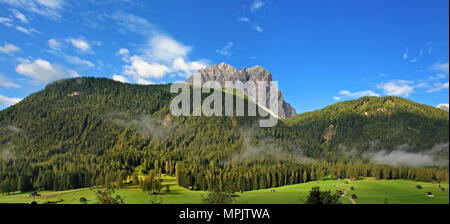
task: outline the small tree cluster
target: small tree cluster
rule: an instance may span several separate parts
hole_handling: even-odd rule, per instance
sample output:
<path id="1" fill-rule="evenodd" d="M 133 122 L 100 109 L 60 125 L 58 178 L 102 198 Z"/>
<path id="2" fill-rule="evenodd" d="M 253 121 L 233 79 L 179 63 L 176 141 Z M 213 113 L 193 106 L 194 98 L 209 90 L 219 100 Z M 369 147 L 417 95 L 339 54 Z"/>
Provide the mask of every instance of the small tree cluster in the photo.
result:
<path id="1" fill-rule="evenodd" d="M 107 187 L 97 191 L 96 193 L 98 204 L 123 204 L 124 202 L 120 195 L 115 195 L 114 197 L 115 189 L 113 188 Z"/>
<path id="2" fill-rule="evenodd" d="M 336 194 L 331 194 L 331 191 L 320 191 L 320 187 L 316 186 L 317 187 L 313 187 L 305 203 L 306 204 L 340 204 L 339 200 L 340 196 Z"/>

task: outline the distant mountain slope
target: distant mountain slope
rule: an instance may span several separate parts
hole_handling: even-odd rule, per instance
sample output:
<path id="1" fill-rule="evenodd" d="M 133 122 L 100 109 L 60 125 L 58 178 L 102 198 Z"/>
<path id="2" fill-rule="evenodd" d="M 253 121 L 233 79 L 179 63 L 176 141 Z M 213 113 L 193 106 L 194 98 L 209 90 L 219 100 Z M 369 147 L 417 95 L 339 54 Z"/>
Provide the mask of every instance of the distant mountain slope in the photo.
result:
<path id="1" fill-rule="evenodd" d="M 0 190 L 5 191 L 41 189 L 67 189 L 115 183 L 120 183 L 135 172 L 137 166 L 145 172 L 156 170 L 180 177 L 180 185 L 197 189 L 205 189 L 226 184 L 233 185 L 238 191 L 236 184 L 241 183 L 240 189 L 248 190 L 302 182 L 336 172 L 333 163 L 351 164 L 352 158 L 347 154 L 353 150 L 357 152 L 392 150 L 399 146 L 408 145 L 405 151 L 416 152 L 427 151 L 437 144 L 449 142 L 449 121 L 448 112 L 395 97 L 367 98 L 339 103 L 320 110 L 281 120 L 275 128 L 257 128 L 258 117 L 171 117 L 169 109 L 170 101 L 176 95 L 169 92 L 169 85 L 138 85 L 126 84 L 107 79 L 89 78 L 77 78 L 60 81 L 50 84 L 43 90 L 31 95 L 15 105 L 0 112 Z M 278 180 L 261 181 L 269 175 Z"/>
<path id="2" fill-rule="evenodd" d="M 283 121 L 287 124 L 298 131 L 298 133 L 311 133 L 313 138 L 324 143 L 327 143 L 327 147 L 336 148 L 340 146 L 347 147 L 358 147 L 358 150 L 366 150 L 370 149 L 379 150 L 391 150 L 400 145 L 408 145 L 411 151 L 420 151 L 431 149 L 436 143 L 449 143 L 449 113 L 434 107 L 417 103 L 403 98 L 388 96 L 390 97 L 365 97 L 355 100 L 343 102 L 328 106 L 323 109 L 302 114 Z"/>

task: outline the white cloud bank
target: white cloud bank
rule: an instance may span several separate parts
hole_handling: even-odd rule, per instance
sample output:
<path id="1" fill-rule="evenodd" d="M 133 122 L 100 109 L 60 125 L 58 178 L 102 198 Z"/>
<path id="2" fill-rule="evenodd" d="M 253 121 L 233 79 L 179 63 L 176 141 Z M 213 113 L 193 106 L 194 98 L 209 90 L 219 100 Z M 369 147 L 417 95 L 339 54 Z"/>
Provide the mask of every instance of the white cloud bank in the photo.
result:
<path id="1" fill-rule="evenodd" d="M 32 35 L 36 33 L 39 33 L 36 29 L 32 28 L 26 28 L 21 26 L 17 26 L 16 29 L 16 30 L 29 35 Z"/>
<path id="2" fill-rule="evenodd" d="M 66 2 L 63 0 L 0 0 L 0 3 L 5 3 L 17 8 L 18 8 L 31 12 L 53 19 L 56 19 L 60 18 L 60 12 L 63 8 L 64 3 Z"/>
<path id="3" fill-rule="evenodd" d="M 167 66 L 154 62 L 147 62 L 143 57 L 137 56 L 133 56 L 129 58 L 130 64 L 125 66 L 123 74 L 134 77 L 135 81 L 136 80 L 140 78 L 146 79 L 150 78 L 155 79 L 160 79 L 165 76 L 165 75 L 171 71 Z"/>
<path id="4" fill-rule="evenodd" d="M 20 48 L 12 44 L 10 44 L 5 42 L 5 43 L 2 47 L 0 44 L 0 52 L 3 53 L 11 55 L 11 54 L 20 50 Z"/>
<path id="5" fill-rule="evenodd" d="M 449 89 L 449 82 L 445 83 L 434 83 L 433 88 L 430 89 L 426 92 L 430 93 L 437 92 L 445 89 Z"/>
<path id="6" fill-rule="evenodd" d="M 347 90 L 342 90 L 338 92 L 338 95 L 340 96 L 335 96 L 332 98 L 336 101 L 340 101 L 342 99 L 352 99 L 359 98 L 365 96 L 375 96 L 379 97 L 380 95 L 370 90 L 361 91 L 355 92 L 351 92 Z"/>
<path id="7" fill-rule="evenodd" d="M 51 50 L 58 51 L 61 49 L 61 43 L 55 39 L 51 38 L 53 39 L 49 39 L 48 41 L 48 45 Z"/>
<path id="8" fill-rule="evenodd" d="M 150 80 L 160 80 L 169 74 L 175 74 L 182 77 L 186 77 L 194 73 L 198 70 L 206 67 L 207 63 L 201 60 L 199 61 L 188 61 L 188 55 L 192 49 L 192 48 L 183 44 L 168 36 L 163 34 L 156 33 L 149 39 L 148 43 L 142 51 L 141 49 L 142 55 L 130 55 L 130 51 L 126 48 L 122 48 L 117 52 L 117 56 L 121 56 L 123 61 L 127 63 L 127 64 L 123 66 L 123 75 L 115 77 L 119 81 L 129 80 L 141 84 L 154 84 L 155 82 Z"/>
<path id="9" fill-rule="evenodd" d="M 82 52 L 92 52 L 91 47 L 91 46 L 87 41 L 80 37 L 81 38 L 70 38 L 65 41 L 67 41 L 73 45 L 76 48 Z"/>
<path id="10" fill-rule="evenodd" d="M 21 101 L 23 99 L 19 98 L 11 98 L 4 96 L 0 94 L 0 105 L 3 106 L 7 106 L 7 107 L 15 104 Z"/>
<path id="11" fill-rule="evenodd" d="M 2 76 L 0 74 L 0 85 L 1 87 L 5 87 L 8 88 L 13 87 L 17 88 L 20 87 L 18 84 L 11 82 L 7 80 Z"/>
<path id="12" fill-rule="evenodd" d="M 24 23 L 28 23 L 28 20 L 26 16 L 17 10 L 15 9 L 11 9 L 12 12 L 15 18 L 19 20 L 20 22 Z"/>
<path id="13" fill-rule="evenodd" d="M 52 38 L 47 41 L 47 44 L 50 49 L 48 52 L 59 56 L 64 57 L 67 62 L 76 65 L 81 65 L 86 66 L 91 68 L 95 67 L 95 64 L 88 60 L 82 59 L 79 57 L 66 54 L 62 49 L 64 47 L 62 42 L 54 38 Z M 75 44 L 74 46 L 79 50 L 83 51 L 83 48 L 84 50 L 92 52 L 88 43 L 82 39 L 75 39 L 67 39 L 65 40 L 71 44 L 72 44 L 72 40 Z M 89 47 L 86 48 L 86 43 Z M 79 46 L 77 48 L 75 45 Z"/>
<path id="14" fill-rule="evenodd" d="M 4 17 L 0 17 L 0 24 L 2 24 L 8 27 L 12 27 L 13 25 L 13 21 L 9 18 Z"/>
<path id="15" fill-rule="evenodd" d="M 129 83 L 129 81 L 126 77 L 119 75 L 113 75 L 113 80 L 124 83 Z"/>
<path id="16" fill-rule="evenodd" d="M 432 67 L 432 68 L 434 71 L 447 72 L 448 74 L 449 70 L 449 62 L 445 63 L 435 63 Z"/>
<path id="17" fill-rule="evenodd" d="M 17 73 L 31 78 L 35 81 L 42 82 L 46 83 L 65 78 L 75 77 L 79 77 L 78 73 L 73 70 L 67 69 L 59 65 L 51 63 L 45 60 L 41 59 L 37 59 L 32 61 L 25 59 L 15 68 Z"/>
<path id="18" fill-rule="evenodd" d="M 410 94 L 414 93 L 414 88 L 413 83 L 412 81 L 402 80 L 393 80 L 395 81 L 391 81 L 384 83 L 378 84 L 378 88 L 383 90 L 387 95 L 394 96 L 399 96 L 406 97 L 410 96 Z"/>
<path id="19" fill-rule="evenodd" d="M 380 95 L 370 90 L 355 92 L 353 92 L 353 93 L 347 90 L 342 90 L 337 94 L 347 97 L 357 98 L 365 96 L 375 96 L 379 97 Z"/>

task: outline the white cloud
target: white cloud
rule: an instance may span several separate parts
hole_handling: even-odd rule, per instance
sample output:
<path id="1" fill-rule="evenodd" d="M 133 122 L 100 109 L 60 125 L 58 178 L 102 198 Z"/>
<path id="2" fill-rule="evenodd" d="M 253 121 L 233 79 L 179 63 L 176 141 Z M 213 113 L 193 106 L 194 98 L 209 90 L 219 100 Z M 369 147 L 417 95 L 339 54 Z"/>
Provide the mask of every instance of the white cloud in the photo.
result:
<path id="1" fill-rule="evenodd" d="M 122 60 L 125 62 L 129 62 L 129 53 L 130 53 L 128 49 L 124 48 L 120 48 L 122 49 L 119 49 L 117 53 L 115 53 L 117 54 L 115 55 L 122 56 Z"/>
<path id="2" fill-rule="evenodd" d="M 151 37 L 144 49 L 140 51 L 144 54 L 142 55 L 134 55 L 130 56 L 130 51 L 124 48 L 120 49 L 116 54 L 122 56 L 122 60 L 128 64 L 124 66 L 123 75 L 140 84 L 154 84 L 154 82 L 148 79 L 155 79 L 159 80 L 169 74 L 173 75 L 176 74 L 182 77 L 186 77 L 196 72 L 198 69 L 205 68 L 207 63 L 203 61 L 192 61 L 188 60 L 188 55 L 192 48 L 181 43 L 173 39 L 166 35 L 160 34 L 156 34 Z"/>
<path id="3" fill-rule="evenodd" d="M 434 81 L 440 80 L 445 78 L 448 76 L 445 74 L 441 73 L 439 74 L 433 75 L 429 77 L 429 80 Z"/>
<path id="4" fill-rule="evenodd" d="M 191 61 L 188 56 L 192 49 L 192 47 L 184 44 L 158 30 L 149 22 L 145 19 L 134 15 L 117 11 L 111 17 L 114 21 L 115 28 L 118 28 L 120 32 L 125 32 L 130 31 L 137 34 L 150 37 L 145 45 L 139 47 L 137 53 L 131 53 L 129 49 L 123 48 L 119 49 L 116 55 L 121 57 L 122 61 L 126 63 L 123 67 L 122 76 L 133 82 L 141 84 L 154 84 L 156 79 L 159 83 L 167 75 L 174 77 L 177 75 L 181 77 L 185 77 L 192 74 L 198 69 L 206 67 L 206 62 L 202 60 Z"/>
<path id="5" fill-rule="evenodd" d="M 257 32 L 262 33 L 263 31 L 262 27 L 259 25 L 255 25 L 254 28 Z"/>
<path id="6" fill-rule="evenodd" d="M 85 65 L 91 67 L 95 67 L 95 65 L 90 61 L 82 59 L 76 56 L 70 56 L 66 55 L 65 57 L 67 61 L 67 62 L 77 65 Z"/>
<path id="7" fill-rule="evenodd" d="M 402 80 L 394 80 L 396 81 L 385 82 L 387 83 L 382 83 L 378 85 L 378 88 L 383 90 L 387 95 L 400 96 L 407 97 L 414 92 L 414 86 L 412 86 L 413 82 L 412 81 Z"/>
<path id="8" fill-rule="evenodd" d="M 32 28 L 26 28 L 21 26 L 17 26 L 16 29 L 17 30 L 24 33 L 29 35 L 33 35 L 35 33 L 39 33 L 36 29 Z"/>
<path id="9" fill-rule="evenodd" d="M 129 83 L 129 81 L 126 77 L 119 75 L 113 75 L 113 80 L 118 81 L 124 83 Z"/>
<path id="10" fill-rule="evenodd" d="M 221 55 L 226 56 L 227 56 L 231 55 L 230 48 L 232 48 L 234 44 L 232 43 L 234 42 L 228 42 L 226 46 L 225 46 L 221 49 L 217 49 L 216 52 Z"/>
<path id="11" fill-rule="evenodd" d="M 54 38 L 47 40 L 47 45 L 48 45 L 50 49 L 48 52 L 54 54 L 58 56 L 64 57 L 67 62 L 76 65 L 84 65 L 90 67 L 95 67 L 95 64 L 88 60 L 82 59 L 80 57 L 76 56 L 67 55 L 62 49 L 63 45 L 64 44 Z M 68 39 L 67 41 L 71 43 L 73 43 Z"/>
<path id="12" fill-rule="evenodd" d="M 251 22 L 250 18 L 246 17 L 239 17 L 239 21 L 245 23 L 250 24 L 253 29 L 260 33 L 264 32 L 263 31 L 263 29 L 258 23 L 254 22 Z"/>
<path id="13" fill-rule="evenodd" d="M 261 8 L 265 5 L 265 2 L 261 0 L 254 0 L 254 1 L 250 9 L 253 12 L 260 9 Z"/>
<path id="14" fill-rule="evenodd" d="M 165 75 L 171 71 L 167 66 L 154 62 L 148 62 L 143 58 L 139 56 L 132 56 L 130 59 L 131 65 L 126 65 L 124 69 L 124 74 L 131 76 L 136 78 L 134 79 L 143 78 L 153 78 L 160 79 L 165 76 Z"/>
<path id="15" fill-rule="evenodd" d="M 342 100 L 341 99 L 341 98 L 337 96 L 336 96 L 332 98 L 335 100 L 338 101 Z"/>
<path id="16" fill-rule="evenodd" d="M 0 46 L 0 52 L 3 53 L 11 55 L 11 54 L 20 50 L 20 48 L 12 44 L 11 44 L 4 42 L 6 43 L 2 46 Z"/>
<path id="17" fill-rule="evenodd" d="M 14 15 L 10 15 L 10 18 L 1 17 L 0 18 L 0 24 L 2 24 L 8 27 L 15 27 L 16 30 L 24 33 L 30 35 L 32 35 L 36 33 L 40 33 L 35 29 L 33 28 L 29 28 L 19 25 L 17 25 L 11 18 L 15 18 L 19 20 L 22 23 L 27 24 L 28 22 L 26 16 L 17 10 L 15 9 L 9 9 L 12 13 Z M 4 2 L 4 0 L 0 0 L 0 3 Z"/>
<path id="18" fill-rule="evenodd" d="M 182 72 L 178 75 L 185 77 L 189 76 L 195 73 L 197 70 L 206 68 L 206 63 L 200 62 L 199 61 L 187 62 L 182 58 L 178 58 L 173 62 L 172 69 L 174 71 L 180 71 Z"/>
<path id="19" fill-rule="evenodd" d="M 149 41 L 149 48 L 144 51 L 145 55 L 149 58 L 153 60 L 163 61 L 170 62 L 178 58 L 186 58 L 188 54 L 192 49 L 190 46 L 186 46 L 166 35 L 160 34 L 155 34 Z"/>
<path id="20" fill-rule="evenodd" d="M 66 40 L 69 42 L 76 48 L 83 52 L 91 52 L 91 47 L 89 43 L 85 40 L 82 38 L 70 38 Z"/>
<path id="21" fill-rule="evenodd" d="M 43 5 L 50 8 L 61 8 L 62 4 L 63 4 L 63 0 L 38 0 L 36 1 Z"/>
<path id="22" fill-rule="evenodd" d="M 428 88 L 429 86 L 429 84 L 425 82 L 421 82 L 419 83 L 413 87 L 417 88 Z"/>
<path id="23" fill-rule="evenodd" d="M 434 87 L 430 89 L 426 92 L 430 93 L 437 92 L 445 89 L 449 89 L 449 82 L 445 83 L 436 83 L 432 86 Z"/>
<path id="24" fill-rule="evenodd" d="M 11 98 L 4 96 L 0 94 L 0 105 L 5 106 L 11 106 L 21 101 L 23 99 L 19 98 Z"/>
<path id="25" fill-rule="evenodd" d="M 408 59 L 409 55 L 408 57 L 409 49 L 410 48 L 406 48 L 406 50 L 404 54 L 403 53 L 403 58 L 404 60 Z"/>
<path id="26" fill-rule="evenodd" d="M 353 98 L 359 98 L 365 96 L 375 96 L 379 97 L 380 95 L 370 90 L 361 91 L 357 92 L 351 92 L 347 90 L 340 90 L 338 94 L 344 97 Z M 340 97 L 335 97 L 335 100 L 340 100 Z"/>
<path id="27" fill-rule="evenodd" d="M 48 42 L 48 46 L 49 46 L 51 50 L 58 51 L 61 49 L 61 43 L 55 39 L 51 38 L 53 39 L 49 39 Z"/>
<path id="28" fill-rule="evenodd" d="M 11 19 L 10 18 L 0 17 L 0 24 L 2 24 L 6 26 L 11 27 L 13 26 L 13 23 Z"/>
<path id="29" fill-rule="evenodd" d="M 429 77 L 428 79 L 424 80 L 420 80 L 418 84 L 414 87 L 419 88 L 424 88 L 428 89 L 427 92 L 430 93 L 437 92 L 449 88 L 449 82 L 445 82 L 445 80 L 448 76 L 449 72 L 449 63 L 443 63 L 437 62 L 430 67 L 430 71 L 437 72 Z"/>
<path id="30" fill-rule="evenodd" d="M 129 50 L 125 48 L 122 48 L 118 50 L 117 55 L 119 55 L 124 56 L 129 55 Z"/>
<path id="31" fill-rule="evenodd" d="M 12 82 L 8 81 L 2 76 L 0 74 L 0 86 L 8 88 L 10 87 L 14 87 L 16 88 L 20 87 L 20 86 Z"/>
<path id="32" fill-rule="evenodd" d="M 68 70 L 61 66 L 54 64 L 42 59 L 37 59 L 33 61 L 30 61 L 26 59 L 15 68 L 17 73 L 31 78 L 35 80 L 35 81 L 48 83 L 49 82 L 65 78 L 74 77 L 80 76 L 73 70 Z"/>
<path id="33" fill-rule="evenodd" d="M 60 18 L 60 12 L 62 9 L 63 4 L 64 6 L 64 0 L 0 0 L 0 3 L 5 3 L 18 8 L 41 15 L 46 16 L 52 19 L 56 19 Z"/>
<path id="34" fill-rule="evenodd" d="M 126 33 L 128 31 L 142 35 L 147 36 L 152 34 L 154 29 L 154 26 L 149 22 L 145 19 L 134 15 L 133 14 L 125 13 L 120 11 L 116 11 L 111 17 L 112 18 L 115 24 L 115 28 L 119 30 L 118 31 L 122 33 Z"/>
<path id="35" fill-rule="evenodd" d="M 20 22 L 24 23 L 28 23 L 28 21 L 25 15 L 18 11 L 19 10 L 11 9 L 12 12 L 15 18 L 17 18 Z"/>
<path id="36" fill-rule="evenodd" d="M 409 63 L 416 63 L 422 56 L 423 58 L 424 52 L 423 50 L 420 50 L 418 56 L 417 56 L 409 61 L 411 62 Z M 406 58 L 404 56 L 404 59 L 407 59 L 408 58 L 408 54 Z"/>
<path id="37" fill-rule="evenodd" d="M 137 81 L 138 84 L 145 85 L 152 85 L 156 84 L 155 82 L 151 81 L 141 78 L 140 77 Z"/>
<path id="38" fill-rule="evenodd" d="M 448 73 L 449 71 L 449 62 L 445 63 L 436 63 L 432 66 L 432 70 L 437 71 L 444 72 Z"/>
<path id="39" fill-rule="evenodd" d="M 250 19 L 246 17 L 240 17 L 239 20 L 241 22 L 250 22 Z"/>

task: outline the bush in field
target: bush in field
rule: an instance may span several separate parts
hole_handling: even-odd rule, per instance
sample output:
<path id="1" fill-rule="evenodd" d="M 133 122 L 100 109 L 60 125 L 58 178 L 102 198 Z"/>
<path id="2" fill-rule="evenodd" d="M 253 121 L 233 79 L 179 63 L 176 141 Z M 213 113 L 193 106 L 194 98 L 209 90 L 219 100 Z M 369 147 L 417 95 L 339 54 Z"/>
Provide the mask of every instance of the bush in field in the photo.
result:
<path id="1" fill-rule="evenodd" d="M 216 190 L 212 190 L 214 191 L 209 192 L 205 198 L 203 198 L 203 203 L 206 204 L 232 204 L 234 200 L 231 194 L 227 192 Z"/>
<path id="2" fill-rule="evenodd" d="M 320 187 L 313 187 L 305 203 L 306 204 L 340 204 L 339 200 L 340 196 L 341 195 L 336 194 L 332 195 L 331 192 L 332 191 L 320 191 Z"/>
<path id="3" fill-rule="evenodd" d="M 124 202 L 120 195 L 115 195 L 114 197 L 115 190 L 116 189 L 107 187 L 99 190 L 96 192 L 98 204 L 123 204 Z"/>

